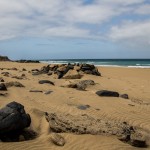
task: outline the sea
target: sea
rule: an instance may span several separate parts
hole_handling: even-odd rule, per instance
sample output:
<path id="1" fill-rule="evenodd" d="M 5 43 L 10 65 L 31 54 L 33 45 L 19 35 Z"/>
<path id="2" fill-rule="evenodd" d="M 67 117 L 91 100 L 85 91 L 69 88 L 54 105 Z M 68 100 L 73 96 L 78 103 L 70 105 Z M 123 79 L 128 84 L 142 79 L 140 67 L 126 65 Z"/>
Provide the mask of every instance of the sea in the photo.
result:
<path id="1" fill-rule="evenodd" d="M 47 59 L 45 60 L 44 60 L 39 61 L 43 63 L 54 64 L 65 64 L 72 63 L 70 64 L 79 63 L 83 63 L 92 64 L 96 66 L 114 67 L 121 67 L 138 68 L 150 68 L 150 59 Z"/>

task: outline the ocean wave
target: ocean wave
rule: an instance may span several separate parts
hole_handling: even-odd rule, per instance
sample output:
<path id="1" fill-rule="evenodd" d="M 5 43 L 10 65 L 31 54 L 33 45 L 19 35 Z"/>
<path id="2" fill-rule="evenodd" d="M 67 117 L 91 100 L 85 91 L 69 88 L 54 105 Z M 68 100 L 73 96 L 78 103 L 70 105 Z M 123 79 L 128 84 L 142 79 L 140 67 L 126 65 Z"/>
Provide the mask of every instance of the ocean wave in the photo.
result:
<path id="1" fill-rule="evenodd" d="M 150 66 L 128 66 L 128 68 L 150 68 Z"/>
<path id="2" fill-rule="evenodd" d="M 66 64 L 70 62 L 66 61 L 39 61 L 42 63 L 55 64 Z"/>
<path id="3" fill-rule="evenodd" d="M 99 68 L 99 66 L 104 67 L 125 67 L 125 66 L 113 65 L 101 65 L 97 64 L 94 66 L 98 66 Z"/>
<path id="4" fill-rule="evenodd" d="M 80 63 L 84 64 L 84 63 L 88 64 L 92 64 L 96 66 L 109 67 L 117 67 L 132 68 L 150 68 L 150 64 L 148 63 L 142 63 L 144 64 L 140 63 L 135 63 L 135 65 L 132 61 L 131 65 L 129 62 L 121 61 L 123 62 L 113 62 L 115 61 L 110 62 L 106 61 L 107 62 L 103 61 L 99 61 L 95 60 L 97 61 L 85 60 L 47 60 L 43 61 L 39 61 L 42 63 L 53 64 L 66 64 L 70 63 L 72 64 L 77 63 L 75 64 Z"/>

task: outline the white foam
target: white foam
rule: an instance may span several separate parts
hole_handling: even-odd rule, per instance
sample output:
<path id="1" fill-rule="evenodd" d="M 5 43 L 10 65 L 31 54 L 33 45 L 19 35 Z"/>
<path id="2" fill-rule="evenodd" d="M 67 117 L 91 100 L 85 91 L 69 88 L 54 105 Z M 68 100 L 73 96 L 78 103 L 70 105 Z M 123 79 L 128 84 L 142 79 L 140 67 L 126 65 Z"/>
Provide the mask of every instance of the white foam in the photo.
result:
<path id="1" fill-rule="evenodd" d="M 150 68 L 150 66 L 128 66 L 128 68 Z"/>

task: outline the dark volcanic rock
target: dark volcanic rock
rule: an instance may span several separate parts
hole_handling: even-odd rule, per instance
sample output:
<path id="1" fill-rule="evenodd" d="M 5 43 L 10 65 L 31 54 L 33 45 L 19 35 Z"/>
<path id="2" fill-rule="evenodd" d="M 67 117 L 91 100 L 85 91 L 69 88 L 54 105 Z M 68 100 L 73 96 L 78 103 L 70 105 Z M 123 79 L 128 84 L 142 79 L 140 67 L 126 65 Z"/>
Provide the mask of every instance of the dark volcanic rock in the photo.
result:
<path id="1" fill-rule="evenodd" d="M 50 70 L 50 65 L 46 66 L 43 66 L 40 71 L 41 73 L 45 73 L 45 74 L 49 72 Z"/>
<path id="2" fill-rule="evenodd" d="M 56 64 L 51 64 L 50 67 L 50 71 L 56 71 L 58 67 L 58 65 Z"/>
<path id="3" fill-rule="evenodd" d="M 44 91 L 38 90 L 30 90 L 29 92 L 42 93 Z"/>
<path id="4" fill-rule="evenodd" d="M 10 59 L 6 56 L 0 56 L 0 61 L 10 61 Z"/>
<path id="5" fill-rule="evenodd" d="M 87 74 L 96 75 L 97 76 L 101 76 L 100 72 L 98 70 L 94 65 L 86 64 L 82 64 L 79 71 L 81 71 Z"/>
<path id="6" fill-rule="evenodd" d="M 5 82 L 3 78 L 0 78 L 0 82 Z"/>
<path id="7" fill-rule="evenodd" d="M 87 70 L 91 70 L 95 68 L 95 66 L 93 65 L 87 64 L 83 64 L 81 67 L 82 72 L 83 71 Z"/>
<path id="8" fill-rule="evenodd" d="M 22 70 L 23 71 L 27 71 L 24 67 Z"/>
<path id="9" fill-rule="evenodd" d="M 77 88 L 77 84 L 75 83 L 71 83 L 67 85 L 64 87 L 72 88 Z M 61 86 L 63 87 L 65 86 Z"/>
<path id="10" fill-rule="evenodd" d="M 101 76 L 101 75 L 97 68 L 96 68 L 92 70 L 92 74 L 97 76 Z"/>
<path id="11" fill-rule="evenodd" d="M 63 77 L 64 77 L 65 73 L 66 75 L 70 69 L 73 69 L 71 65 L 69 64 L 67 65 L 61 65 L 61 66 L 57 68 L 56 73 L 58 77 L 58 79 L 59 79 Z"/>
<path id="12" fill-rule="evenodd" d="M 41 63 L 37 60 L 19 60 L 15 62 L 22 63 Z"/>
<path id="13" fill-rule="evenodd" d="M 145 140 L 141 140 L 131 139 L 131 141 L 130 141 L 132 146 L 137 147 L 146 148 L 147 146 L 146 141 Z"/>
<path id="14" fill-rule="evenodd" d="M 2 72 L 1 74 L 4 76 L 9 77 L 10 73 L 8 72 Z"/>
<path id="15" fill-rule="evenodd" d="M 58 77 L 58 79 L 62 78 L 64 74 L 62 73 L 64 72 L 57 71 L 56 73 Z"/>
<path id="16" fill-rule="evenodd" d="M 14 67 L 12 68 L 8 69 L 11 70 L 17 71 L 18 69 Z"/>
<path id="17" fill-rule="evenodd" d="M 45 95 L 51 94 L 53 91 L 49 91 L 51 90 L 44 92 Z"/>
<path id="18" fill-rule="evenodd" d="M 131 127 L 127 129 L 128 128 L 125 129 L 123 133 L 121 138 L 119 138 L 119 140 L 129 144 L 135 147 L 146 148 L 147 147 L 146 140 L 142 139 L 142 134 L 141 133 L 139 134 L 137 134 L 138 132 L 137 130 L 136 133 L 132 126 Z"/>
<path id="19" fill-rule="evenodd" d="M 5 108 L 0 109 L 0 139 L 3 141 L 8 141 L 8 140 L 15 137 L 15 138 L 14 141 L 18 140 L 16 139 L 18 138 L 14 136 L 16 136 L 25 128 L 30 126 L 31 122 L 31 119 L 29 114 L 26 114 L 25 109 L 24 111 L 24 106 L 16 102 L 12 102 L 8 104 L 4 107 Z"/>
<path id="20" fill-rule="evenodd" d="M 11 77 L 19 80 L 25 79 L 24 78 L 24 76 L 13 76 Z"/>
<path id="21" fill-rule="evenodd" d="M 5 97 L 8 93 L 0 93 L 0 97 L 1 96 Z"/>
<path id="22" fill-rule="evenodd" d="M 105 90 L 100 90 L 102 91 L 98 91 L 95 93 L 99 96 L 113 97 L 119 97 L 119 93 L 117 92 Z"/>
<path id="23" fill-rule="evenodd" d="M 81 105 L 77 106 L 78 109 L 85 110 L 88 108 L 90 108 L 90 106 L 88 105 Z"/>
<path id="24" fill-rule="evenodd" d="M 12 86 L 17 87 L 26 87 L 24 85 L 19 82 L 15 81 L 14 83 L 13 81 L 11 82 L 6 83 L 6 87 L 14 87 Z"/>
<path id="25" fill-rule="evenodd" d="M 0 86 L 0 91 L 7 91 L 7 89 L 4 83 L 1 83 Z"/>
<path id="26" fill-rule="evenodd" d="M 51 71 L 50 71 L 46 74 L 49 76 L 50 76 L 54 73 Z"/>
<path id="27" fill-rule="evenodd" d="M 120 97 L 125 99 L 129 99 L 128 95 L 127 94 L 123 94 L 121 95 L 120 96 Z"/>
<path id="28" fill-rule="evenodd" d="M 68 63 L 69 64 L 59 64 L 61 65 L 53 64 L 45 66 L 44 66 L 39 70 L 34 69 L 34 70 L 31 71 L 32 75 L 36 75 L 45 74 L 49 75 L 56 74 L 58 79 L 64 78 L 75 79 L 79 79 L 83 76 L 82 74 L 84 73 L 98 76 L 102 76 L 101 75 L 98 70 L 94 65 L 86 64 L 82 64 L 78 66 L 77 65 Z M 71 74 L 73 75 L 70 75 Z"/>
<path id="29" fill-rule="evenodd" d="M 51 81 L 47 80 L 41 80 L 40 79 L 39 84 L 43 84 L 47 83 L 53 85 L 55 84 Z"/>
<path id="30" fill-rule="evenodd" d="M 36 71 L 32 72 L 32 75 L 40 75 L 42 73 L 39 71 Z"/>

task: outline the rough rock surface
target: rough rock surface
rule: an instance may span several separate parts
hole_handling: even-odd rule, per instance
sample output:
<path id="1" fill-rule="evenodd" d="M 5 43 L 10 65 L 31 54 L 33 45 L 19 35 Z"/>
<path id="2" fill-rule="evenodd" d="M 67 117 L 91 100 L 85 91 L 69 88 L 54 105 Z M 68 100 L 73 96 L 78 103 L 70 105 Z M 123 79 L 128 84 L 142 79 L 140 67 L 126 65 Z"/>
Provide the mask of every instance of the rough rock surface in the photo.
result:
<path id="1" fill-rule="evenodd" d="M 73 82 L 72 84 L 72 82 L 64 86 L 65 87 L 71 88 L 75 88 L 79 90 L 85 90 L 88 86 L 93 85 L 95 85 L 95 82 L 92 80 L 81 80 L 83 81 Z"/>
<path id="2" fill-rule="evenodd" d="M 87 74 L 93 74 L 91 75 L 101 76 L 101 75 L 98 70 L 94 65 L 86 64 L 82 64 L 79 70 L 80 71 L 82 71 Z"/>
<path id="3" fill-rule="evenodd" d="M 75 70 L 70 70 L 61 78 L 66 79 L 81 79 L 83 75 L 82 75 Z"/>
<path id="4" fill-rule="evenodd" d="M 84 90 L 90 85 L 95 85 L 95 82 L 92 80 L 83 80 L 77 83 L 77 89 L 80 90 Z"/>
<path id="5" fill-rule="evenodd" d="M 47 113 L 46 111 L 45 115 L 46 119 L 49 123 L 49 125 L 51 132 L 58 133 L 66 133 L 83 134 L 102 135 L 115 135 L 119 137 L 127 137 L 126 140 L 127 141 L 123 140 L 121 141 L 126 142 L 131 145 L 137 147 L 146 147 L 146 140 L 141 139 L 141 135 L 142 135 L 139 131 L 139 130 L 129 125 L 125 122 L 116 122 L 112 120 L 106 119 L 97 119 L 90 116 L 86 114 L 78 115 L 74 115 L 58 113 Z"/>
<path id="6" fill-rule="evenodd" d="M 29 127 L 31 122 L 31 119 L 29 114 L 26 114 L 25 109 L 24 111 L 24 106 L 16 102 L 12 102 L 8 104 L 4 107 L 5 108 L 0 109 L 0 139 L 3 141 L 7 141 L 12 140 L 16 141 L 19 137 L 20 131 L 21 133 L 23 129 Z"/>
<path id="7" fill-rule="evenodd" d="M 119 135 L 125 129 L 131 129 L 129 128 L 131 127 L 126 124 L 116 122 L 112 121 L 104 120 L 100 119 L 96 119 L 92 117 L 85 114 L 81 115 L 82 116 L 78 116 L 67 114 L 65 114 L 45 113 L 45 116 L 48 122 L 49 122 L 50 128 L 53 132 L 60 133 L 64 133 L 62 132 L 68 133 L 85 134 L 95 134 L 93 135 L 105 133 L 106 134 L 114 134 Z"/>

